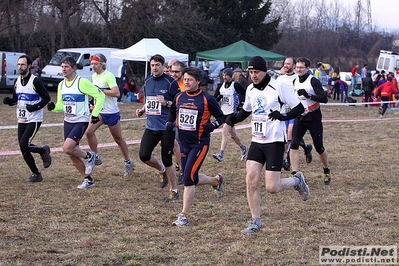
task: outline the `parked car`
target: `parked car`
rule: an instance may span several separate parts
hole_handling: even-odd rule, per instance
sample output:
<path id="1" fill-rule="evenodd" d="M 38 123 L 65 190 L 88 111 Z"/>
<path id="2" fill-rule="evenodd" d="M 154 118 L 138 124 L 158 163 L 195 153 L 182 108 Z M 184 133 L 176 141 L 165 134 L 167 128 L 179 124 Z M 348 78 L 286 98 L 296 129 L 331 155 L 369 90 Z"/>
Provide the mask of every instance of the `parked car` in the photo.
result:
<path id="1" fill-rule="evenodd" d="M 19 75 L 17 63 L 19 57 L 23 55 L 24 55 L 24 53 L 5 51 L 0 51 L 0 90 L 8 90 L 11 92 L 13 89 L 15 80 L 16 80 Z"/>
<path id="2" fill-rule="evenodd" d="M 328 78 L 329 78 L 327 73 L 325 73 L 327 72 L 323 70 L 319 72 L 321 72 L 321 79 L 320 81 L 322 85 L 323 89 L 326 93 L 326 95 L 328 91 L 327 87 L 328 83 Z M 317 68 L 313 68 L 311 69 L 310 69 L 312 73 L 313 76 L 314 74 L 314 73 Z"/>
<path id="3" fill-rule="evenodd" d="M 43 84 L 50 90 L 56 90 L 59 83 L 63 80 L 63 76 L 61 70 L 61 60 L 66 56 L 73 56 L 78 64 L 77 74 L 82 77 L 92 80 L 93 71 L 90 60 L 90 56 L 97 53 L 102 53 L 107 59 L 107 70 L 111 72 L 116 76 L 118 76 L 118 69 L 123 64 L 123 59 L 111 58 L 111 52 L 121 50 L 114 48 L 93 47 L 91 48 L 71 48 L 61 49 L 56 52 L 48 64 L 43 68 L 41 76 Z"/>
<path id="4" fill-rule="evenodd" d="M 348 86 L 352 86 L 352 73 L 350 72 L 340 72 L 340 79 L 348 84 Z M 357 89 L 361 89 L 360 88 L 362 82 L 361 75 L 357 73 L 356 76 L 356 85 Z"/>
<path id="5" fill-rule="evenodd" d="M 387 72 L 395 72 L 395 68 L 399 68 L 399 53 L 397 52 L 392 51 L 380 50 L 380 54 L 378 58 L 376 69 L 379 71 L 385 70 L 383 71 Z"/>

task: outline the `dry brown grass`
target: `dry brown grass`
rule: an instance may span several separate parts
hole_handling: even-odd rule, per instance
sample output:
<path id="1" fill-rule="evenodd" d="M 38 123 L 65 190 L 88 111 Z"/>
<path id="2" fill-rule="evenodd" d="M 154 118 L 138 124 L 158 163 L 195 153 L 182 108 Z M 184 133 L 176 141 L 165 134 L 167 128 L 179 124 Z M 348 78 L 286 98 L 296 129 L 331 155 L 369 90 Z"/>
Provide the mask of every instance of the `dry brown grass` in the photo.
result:
<path id="1" fill-rule="evenodd" d="M 171 203 L 162 202 L 168 191 L 158 187 L 157 177 L 154 171 L 138 160 L 138 145 L 129 145 L 131 155 L 137 167 L 132 177 L 123 179 L 121 155 L 117 147 L 100 148 L 104 163 L 93 171 L 97 187 L 80 192 L 76 187 L 82 180 L 66 155 L 61 152 L 52 152 L 53 164 L 49 169 L 42 169 L 39 157 L 35 156 L 45 179 L 42 183 L 28 184 L 23 182 L 30 174 L 20 155 L 1 156 L 0 200 L 0 265 L 317 265 L 319 245 L 398 245 L 398 198 L 397 130 L 398 120 L 377 120 L 369 122 L 349 123 L 325 123 L 325 145 L 329 152 L 333 180 L 330 186 L 325 186 L 319 176 L 323 170 L 315 153 L 313 162 L 308 166 L 301 155 L 301 167 L 307 177 L 311 190 L 311 198 L 303 203 L 295 190 L 290 190 L 274 195 L 262 192 L 262 213 L 263 229 L 257 234 L 246 236 L 240 234 L 250 217 L 246 199 L 245 178 L 245 163 L 239 161 L 239 149 L 229 140 L 224 163 L 218 163 L 209 155 L 202 168 L 202 172 L 213 175 L 221 170 L 227 177 L 226 196 L 218 200 L 210 187 L 198 187 L 189 226 L 185 228 L 171 227 L 172 223 L 182 207 L 182 201 Z M 370 119 L 378 117 L 378 108 L 323 106 L 324 119 Z M 53 148 L 62 146 L 62 127 L 42 127 L 34 141 L 37 145 L 48 144 Z M 123 122 L 123 133 L 126 140 L 140 139 L 144 127 L 144 120 Z M 0 130 L 1 151 L 18 150 L 16 129 Z M 0 126 L 15 125 L 15 108 L 1 105 Z M 120 105 L 123 118 L 133 118 L 134 109 L 140 104 L 126 104 Z M 62 115 L 45 111 L 45 123 L 62 123 Z M 113 142 L 105 126 L 97 131 L 100 142 Z M 213 134 L 210 154 L 218 152 L 221 138 L 220 134 Z M 249 145 L 250 137 L 249 128 L 237 131 L 245 143 Z M 386 118 L 397 117 L 398 111 L 388 110 Z M 155 152 L 159 159 L 159 149 Z"/>

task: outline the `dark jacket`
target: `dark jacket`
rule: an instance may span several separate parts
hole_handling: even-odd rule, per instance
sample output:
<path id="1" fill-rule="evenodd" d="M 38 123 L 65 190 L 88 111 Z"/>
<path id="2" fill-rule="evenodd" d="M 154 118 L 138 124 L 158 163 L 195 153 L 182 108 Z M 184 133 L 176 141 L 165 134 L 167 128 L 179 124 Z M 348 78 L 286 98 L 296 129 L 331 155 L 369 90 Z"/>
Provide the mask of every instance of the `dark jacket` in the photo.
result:
<path id="1" fill-rule="evenodd" d="M 362 79 L 362 87 L 364 91 L 372 91 L 374 88 L 374 83 L 371 77 L 366 77 Z"/>

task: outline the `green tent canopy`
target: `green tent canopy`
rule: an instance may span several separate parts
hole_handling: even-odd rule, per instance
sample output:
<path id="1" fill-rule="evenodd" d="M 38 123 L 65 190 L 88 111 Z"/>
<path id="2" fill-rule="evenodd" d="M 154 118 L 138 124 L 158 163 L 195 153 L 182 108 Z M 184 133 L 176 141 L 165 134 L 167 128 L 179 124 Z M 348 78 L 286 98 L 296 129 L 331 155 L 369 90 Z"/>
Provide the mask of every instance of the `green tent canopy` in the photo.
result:
<path id="1" fill-rule="evenodd" d="M 201 52 L 197 52 L 196 57 L 196 65 L 200 59 L 213 60 L 218 60 L 228 62 L 241 62 L 244 69 L 246 69 L 249 61 L 252 57 L 256 56 L 260 56 L 266 60 L 264 61 L 273 61 L 284 60 L 285 56 L 265 50 L 259 48 L 253 45 L 242 40 L 239 41 L 224 47 L 216 49 Z"/>

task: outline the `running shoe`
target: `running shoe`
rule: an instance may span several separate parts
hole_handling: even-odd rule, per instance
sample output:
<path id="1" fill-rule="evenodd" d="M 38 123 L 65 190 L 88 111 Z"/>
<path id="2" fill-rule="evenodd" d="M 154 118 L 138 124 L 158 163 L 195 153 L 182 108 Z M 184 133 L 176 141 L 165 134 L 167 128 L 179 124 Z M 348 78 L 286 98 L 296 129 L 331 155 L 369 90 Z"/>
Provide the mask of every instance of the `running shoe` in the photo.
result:
<path id="1" fill-rule="evenodd" d="M 174 201 L 179 199 L 179 194 L 178 192 L 170 191 L 169 197 L 165 198 L 165 202 L 167 202 Z"/>
<path id="2" fill-rule="evenodd" d="M 41 174 L 41 173 L 37 174 L 33 174 L 26 180 L 24 181 L 27 182 L 41 182 L 43 179 L 42 175 Z"/>
<path id="3" fill-rule="evenodd" d="M 95 166 L 95 158 L 96 154 L 93 152 L 89 152 L 90 156 L 88 159 L 84 159 L 85 169 L 85 173 L 86 175 L 90 175 L 92 173 Z"/>
<path id="4" fill-rule="evenodd" d="M 306 181 L 305 177 L 302 172 L 298 172 L 293 176 L 299 178 L 300 182 L 296 187 L 295 185 L 295 191 L 296 189 L 299 193 L 303 201 L 309 200 L 308 199 L 310 195 L 310 190 L 306 182 Z"/>
<path id="5" fill-rule="evenodd" d="M 186 214 L 181 213 L 177 215 L 177 220 L 173 222 L 172 226 L 173 225 L 176 226 L 183 227 L 188 225 L 188 220 L 186 216 L 184 215 Z"/>
<path id="6" fill-rule="evenodd" d="M 101 165 L 102 163 L 102 161 L 99 155 L 96 153 L 95 159 L 95 163 L 96 167 L 97 165 Z"/>
<path id="7" fill-rule="evenodd" d="M 130 160 L 128 160 L 128 161 L 124 163 L 124 177 L 130 177 L 128 176 L 132 175 L 134 169 L 134 165 L 132 161 Z"/>
<path id="8" fill-rule="evenodd" d="M 329 166 L 323 175 L 324 180 L 324 184 L 326 185 L 329 185 L 331 181 L 330 167 L 329 169 Z"/>
<path id="9" fill-rule="evenodd" d="M 184 173 L 180 172 L 178 174 L 178 179 L 177 184 L 179 185 L 183 185 L 184 183 L 183 174 Z"/>
<path id="10" fill-rule="evenodd" d="M 160 171 L 159 174 L 160 179 L 159 184 L 160 188 L 162 188 L 166 187 L 166 186 L 168 183 L 168 179 L 166 173 L 166 171 L 162 173 Z"/>
<path id="11" fill-rule="evenodd" d="M 248 150 L 247 146 L 243 145 L 244 147 L 241 151 L 241 161 L 245 161 L 247 157 L 247 154 Z"/>
<path id="12" fill-rule="evenodd" d="M 290 161 L 289 163 L 288 159 L 284 159 L 282 162 L 282 166 L 285 171 L 289 171 L 290 169 Z"/>
<path id="13" fill-rule="evenodd" d="M 306 161 L 309 165 L 312 161 L 312 152 L 311 154 L 312 149 L 312 145 L 311 144 L 307 144 L 309 145 L 306 145 L 306 149 L 305 149 L 304 153 L 306 157 Z"/>
<path id="14" fill-rule="evenodd" d="M 261 228 L 261 226 L 259 226 L 255 223 L 255 219 L 252 219 L 248 225 L 246 229 L 242 230 L 241 233 L 247 235 L 252 234 L 259 231 Z"/>
<path id="15" fill-rule="evenodd" d="M 50 147 L 48 145 L 44 145 L 43 148 L 45 151 L 45 153 L 43 154 L 41 154 L 41 156 L 43 163 L 43 167 L 46 168 L 47 168 L 51 165 L 52 159 L 50 155 Z"/>
<path id="16" fill-rule="evenodd" d="M 224 179 L 225 179 L 223 175 L 220 173 L 215 177 L 218 181 L 218 185 L 216 186 L 212 186 L 212 187 L 215 191 L 216 194 L 218 198 L 224 196 Z"/>
<path id="17" fill-rule="evenodd" d="M 95 186 L 94 178 L 92 181 L 91 180 L 90 182 L 88 178 L 85 178 L 82 184 L 77 187 L 79 189 L 87 189 L 91 187 Z"/>
<path id="18" fill-rule="evenodd" d="M 223 156 L 218 153 L 216 154 L 214 154 L 212 155 L 214 159 L 218 160 L 220 162 L 224 161 L 223 160 Z"/>

